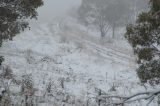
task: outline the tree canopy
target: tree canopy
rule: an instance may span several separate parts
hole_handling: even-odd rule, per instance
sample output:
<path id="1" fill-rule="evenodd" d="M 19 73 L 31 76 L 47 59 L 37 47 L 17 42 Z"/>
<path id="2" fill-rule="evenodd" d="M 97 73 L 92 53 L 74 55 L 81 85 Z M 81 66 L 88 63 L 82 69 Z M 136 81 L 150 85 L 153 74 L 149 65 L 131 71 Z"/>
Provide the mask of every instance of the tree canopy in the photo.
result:
<path id="1" fill-rule="evenodd" d="M 3 41 L 6 40 L 13 40 L 11 39 L 26 28 L 29 27 L 29 23 L 25 20 L 28 19 L 37 18 L 38 13 L 37 12 L 37 8 L 43 5 L 43 1 L 41 0 L 0 0 L 0 46 L 1 46 Z M 2 56 L 0 56 L 0 65 L 3 60 L 4 60 Z"/>
<path id="2" fill-rule="evenodd" d="M 126 36 L 125 36 L 134 49 L 134 53 L 136 54 L 138 58 L 137 63 L 139 64 L 139 68 L 137 69 L 137 73 L 141 81 L 141 82 L 145 83 L 149 82 L 151 84 L 159 84 L 160 82 L 160 0 L 150 0 L 149 3 L 150 10 L 146 12 L 142 12 L 138 17 L 137 22 L 134 24 L 128 25 L 126 29 L 127 29 Z"/>
<path id="3" fill-rule="evenodd" d="M 0 42 L 2 45 L 2 41 L 5 39 L 9 39 L 11 40 L 14 36 L 22 31 L 26 28 L 27 28 L 29 24 L 28 23 L 25 19 L 32 18 L 37 18 L 37 11 L 36 11 L 38 7 L 43 5 L 43 1 L 41 0 L 0 0 Z"/>

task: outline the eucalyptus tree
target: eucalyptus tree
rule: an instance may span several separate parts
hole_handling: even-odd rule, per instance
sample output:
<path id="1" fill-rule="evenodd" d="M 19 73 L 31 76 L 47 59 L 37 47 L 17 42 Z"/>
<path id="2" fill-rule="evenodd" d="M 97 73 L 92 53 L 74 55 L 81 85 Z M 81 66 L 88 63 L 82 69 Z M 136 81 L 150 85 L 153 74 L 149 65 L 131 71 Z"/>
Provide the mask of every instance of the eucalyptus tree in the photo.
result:
<path id="1" fill-rule="evenodd" d="M 6 40 L 13 40 L 11 39 L 22 31 L 24 31 L 25 28 L 29 28 L 29 24 L 27 20 L 26 19 L 38 18 L 37 17 L 38 13 L 37 12 L 37 8 L 43 5 L 43 1 L 41 0 L 0 0 L 0 46 L 1 46 L 3 41 Z M 0 65 L 3 60 L 4 60 L 2 56 L 0 58 Z"/>
<path id="2" fill-rule="evenodd" d="M 137 69 L 137 73 L 141 81 L 141 82 L 145 83 L 149 82 L 151 84 L 159 84 L 160 82 L 160 0 L 150 0 L 149 3 L 149 7 L 150 7 L 149 11 L 145 12 L 143 12 L 139 15 L 137 20 L 135 24 L 131 24 L 127 26 L 126 38 L 132 46 L 134 50 L 134 52 L 137 56 L 138 58 L 137 63 L 139 64 L 139 68 Z"/>

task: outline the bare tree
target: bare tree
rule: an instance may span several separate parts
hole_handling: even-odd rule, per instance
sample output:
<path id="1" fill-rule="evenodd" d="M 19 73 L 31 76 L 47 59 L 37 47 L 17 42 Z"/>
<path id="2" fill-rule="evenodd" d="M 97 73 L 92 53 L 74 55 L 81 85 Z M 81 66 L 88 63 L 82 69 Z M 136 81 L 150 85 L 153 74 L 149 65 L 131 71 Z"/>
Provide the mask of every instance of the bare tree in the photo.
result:
<path id="1" fill-rule="evenodd" d="M 99 31 L 102 38 L 105 37 L 105 36 L 108 31 L 110 27 L 108 23 L 108 20 L 106 20 L 104 8 L 107 6 L 104 6 L 108 4 L 106 4 L 106 0 L 99 0 L 101 1 L 95 0 L 83 0 L 81 5 L 79 9 L 80 20 L 86 24 L 84 25 L 88 25 L 91 24 L 95 26 Z"/>
<path id="2" fill-rule="evenodd" d="M 144 8 L 145 0 L 138 1 L 134 0 L 98 0 L 82 0 L 82 3 L 80 7 L 79 8 L 79 19 L 87 25 L 93 24 L 98 30 L 100 33 L 102 38 L 106 35 L 109 29 L 112 28 L 112 33 L 113 31 L 112 38 L 115 38 L 115 32 L 117 28 L 117 27 L 121 27 L 130 22 L 134 16 L 140 9 Z"/>

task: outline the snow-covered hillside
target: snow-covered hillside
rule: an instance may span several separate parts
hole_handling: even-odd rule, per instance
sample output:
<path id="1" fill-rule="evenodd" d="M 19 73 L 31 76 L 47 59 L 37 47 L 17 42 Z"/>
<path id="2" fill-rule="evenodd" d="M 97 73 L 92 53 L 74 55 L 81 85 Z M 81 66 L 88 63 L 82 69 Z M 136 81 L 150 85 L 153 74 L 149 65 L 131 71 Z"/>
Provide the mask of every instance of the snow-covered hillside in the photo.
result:
<path id="1" fill-rule="evenodd" d="M 87 106 L 87 102 L 91 106 L 97 106 L 95 99 L 94 99 L 98 94 L 97 90 L 100 89 L 107 94 L 128 95 L 134 94 L 134 93 L 147 90 L 141 85 L 135 71 L 136 67 L 135 59 L 133 55 L 130 47 L 125 40 L 118 39 L 111 43 L 105 42 L 101 39 L 96 36 L 92 36 L 92 32 L 88 31 L 83 27 L 74 22 L 73 21 L 71 25 L 71 19 L 62 22 L 58 21 L 54 21 L 51 23 L 42 24 L 38 26 L 15 37 L 13 41 L 5 42 L 0 50 L 0 54 L 5 55 L 5 60 L 4 65 L 9 65 L 13 70 L 14 75 L 20 77 L 26 74 L 31 74 L 34 82 L 34 86 L 37 90 L 35 95 L 39 98 L 39 102 L 38 106 L 64 106 L 63 103 L 66 106 Z M 146 103 L 145 102 L 139 102 L 127 105 L 130 106 L 142 106 Z M 46 90 L 49 83 L 51 86 L 51 95 L 46 96 Z"/>

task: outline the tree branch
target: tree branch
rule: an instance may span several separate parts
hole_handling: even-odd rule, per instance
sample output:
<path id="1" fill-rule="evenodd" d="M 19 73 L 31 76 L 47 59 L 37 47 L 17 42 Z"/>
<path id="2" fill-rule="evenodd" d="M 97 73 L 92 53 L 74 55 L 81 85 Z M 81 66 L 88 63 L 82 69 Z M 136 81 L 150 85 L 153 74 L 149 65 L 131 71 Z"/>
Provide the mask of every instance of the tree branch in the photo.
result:
<path id="1" fill-rule="evenodd" d="M 107 101 L 105 102 L 109 105 L 114 104 L 118 105 L 121 104 L 129 103 L 141 100 L 149 100 L 149 103 L 148 101 L 147 106 L 152 102 L 154 98 L 160 94 L 160 90 L 153 90 L 155 91 L 141 92 L 137 93 L 130 96 L 125 96 L 127 97 L 123 96 L 114 96 L 102 95 L 96 98 L 100 100 L 112 99 L 116 99 L 116 100 L 112 102 L 114 103 L 107 103 Z"/>

